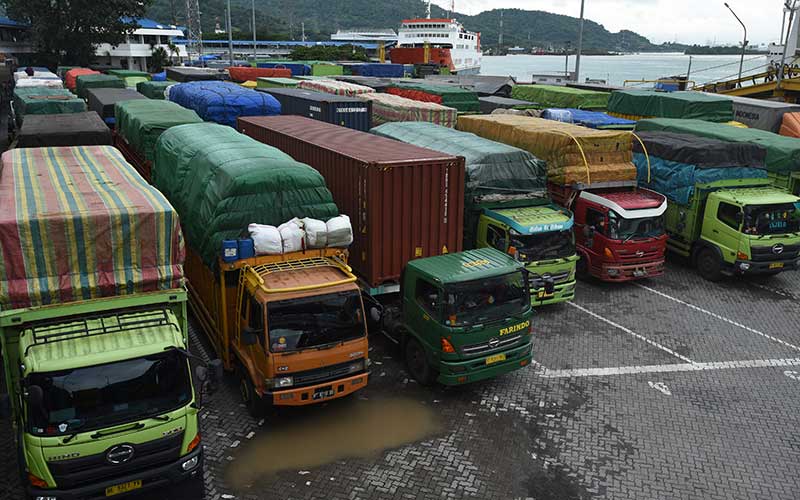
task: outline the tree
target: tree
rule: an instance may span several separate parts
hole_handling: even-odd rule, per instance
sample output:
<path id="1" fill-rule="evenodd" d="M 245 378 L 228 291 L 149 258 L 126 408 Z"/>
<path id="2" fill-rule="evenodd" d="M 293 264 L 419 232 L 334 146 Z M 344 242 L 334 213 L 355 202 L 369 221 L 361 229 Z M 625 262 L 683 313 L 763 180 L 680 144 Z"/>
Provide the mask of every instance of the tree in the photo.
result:
<path id="1" fill-rule="evenodd" d="M 143 17 L 152 0 L 0 0 L 0 4 L 5 8 L 8 16 L 19 21 L 29 22 L 31 26 L 32 41 L 41 63 L 49 66 L 66 65 L 88 66 L 94 58 L 96 46 L 102 43 L 117 45 L 125 41 L 125 36 L 133 31 L 137 26 L 128 19 Z"/>
<path id="2" fill-rule="evenodd" d="M 150 68 L 151 72 L 158 73 L 162 72 L 164 67 L 170 65 L 170 59 L 168 53 L 166 49 L 162 47 L 156 47 L 152 49 L 150 60 Z"/>

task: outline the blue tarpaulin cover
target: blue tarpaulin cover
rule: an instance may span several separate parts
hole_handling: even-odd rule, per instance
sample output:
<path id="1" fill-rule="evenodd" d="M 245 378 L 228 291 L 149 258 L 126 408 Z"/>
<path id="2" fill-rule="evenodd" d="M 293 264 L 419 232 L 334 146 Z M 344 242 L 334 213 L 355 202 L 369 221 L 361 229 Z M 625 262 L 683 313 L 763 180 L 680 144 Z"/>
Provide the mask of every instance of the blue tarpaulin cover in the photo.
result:
<path id="1" fill-rule="evenodd" d="M 170 89 L 169 100 L 194 111 L 204 120 L 235 127 L 238 116 L 265 116 L 278 115 L 282 112 L 279 102 L 272 96 L 266 93 L 255 91 L 230 82 L 214 81 L 194 81 L 175 85 Z"/>
<path id="2" fill-rule="evenodd" d="M 166 70 L 162 71 L 163 72 L 153 74 L 152 77 L 152 81 L 167 81 Z"/>
<path id="3" fill-rule="evenodd" d="M 404 75 L 404 66 L 401 64 L 392 64 L 370 63 L 366 64 L 354 65 L 352 69 L 355 75 L 370 77 L 397 78 L 402 78 Z"/>
<path id="4" fill-rule="evenodd" d="M 573 123 L 590 128 L 601 129 L 633 129 L 636 123 L 635 121 L 614 117 L 602 112 L 583 110 L 571 108 L 548 108 L 543 111 L 542 118 L 563 121 L 560 117 L 566 112 L 570 113 Z"/>
<path id="5" fill-rule="evenodd" d="M 299 63 L 257 63 L 257 68 L 284 68 L 288 69 L 292 72 L 292 76 L 304 76 L 311 75 L 312 70 L 310 65 Z"/>

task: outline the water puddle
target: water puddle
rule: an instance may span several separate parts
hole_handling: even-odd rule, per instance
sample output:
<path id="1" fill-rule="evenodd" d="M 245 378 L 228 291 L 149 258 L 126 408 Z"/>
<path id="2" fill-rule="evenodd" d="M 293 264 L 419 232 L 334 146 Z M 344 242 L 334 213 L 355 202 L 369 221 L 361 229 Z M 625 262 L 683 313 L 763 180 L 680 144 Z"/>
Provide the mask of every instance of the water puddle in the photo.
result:
<path id="1" fill-rule="evenodd" d="M 343 459 L 369 457 L 386 450 L 421 441 L 442 431 L 442 426 L 434 410 L 416 401 L 408 399 L 366 400 L 353 400 L 325 408 L 314 409 L 313 415 L 300 417 L 295 421 L 284 420 L 273 422 L 268 421 L 262 434 L 244 447 L 227 471 L 228 484 L 238 490 L 249 488 L 255 483 L 282 470 L 305 470 Z"/>

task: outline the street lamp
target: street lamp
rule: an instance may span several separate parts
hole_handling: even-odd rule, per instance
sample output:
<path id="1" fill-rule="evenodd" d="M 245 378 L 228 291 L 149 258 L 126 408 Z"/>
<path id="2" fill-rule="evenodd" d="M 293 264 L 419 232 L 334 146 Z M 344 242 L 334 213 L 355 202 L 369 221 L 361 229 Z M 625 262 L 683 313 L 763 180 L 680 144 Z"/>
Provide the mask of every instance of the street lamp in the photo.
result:
<path id="1" fill-rule="evenodd" d="M 741 20 L 732 9 L 726 1 L 724 4 L 730 11 L 736 19 L 742 26 L 744 31 L 744 36 L 742 44 L 742 50 L 740 59 L 739 74 L 739 80 L 738 85 L 741 86 L 741 79 L 742 75 L 743 61 L 747 44 L 747 28 Z"/>

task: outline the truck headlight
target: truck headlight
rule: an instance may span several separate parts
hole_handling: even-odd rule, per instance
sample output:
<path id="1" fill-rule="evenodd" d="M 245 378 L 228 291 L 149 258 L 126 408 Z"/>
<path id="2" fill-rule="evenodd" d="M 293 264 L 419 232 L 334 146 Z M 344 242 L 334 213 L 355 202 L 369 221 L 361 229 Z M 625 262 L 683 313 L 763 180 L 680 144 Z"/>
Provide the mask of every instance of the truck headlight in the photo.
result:
<path id="1" fill-rule="evenodd" d="M 350 373 L 354 373 L 365 370 L 365 363 L 363 359 L 361 359 L 349 365 L 348 370 Z"/>
<path id="2" fill-rule="evenodd" d="M 291 377 L 282 377 L 275 379 L 275 387 L 280 388 L 291 387 L 293 384 L 293 378 Z"/>
<path id="3" fill-rule="evenodd" d="M 184 471 L 189 471 L 195 468 L 198 464 L 199 460 L 199 456 L 196 456 L 184 462 L 183 462 L 181 466 Z"/>

